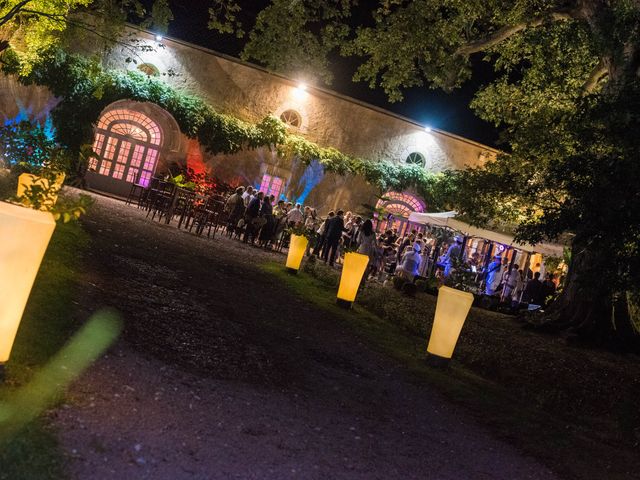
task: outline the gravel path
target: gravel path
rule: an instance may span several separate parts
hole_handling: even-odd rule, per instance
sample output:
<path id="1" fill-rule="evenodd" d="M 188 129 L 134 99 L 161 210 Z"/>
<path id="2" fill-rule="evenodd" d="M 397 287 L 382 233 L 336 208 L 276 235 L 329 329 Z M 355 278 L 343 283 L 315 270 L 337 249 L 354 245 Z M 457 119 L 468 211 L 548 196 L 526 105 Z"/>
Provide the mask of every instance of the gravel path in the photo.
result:
<path id="1" fill-rule="evenodd" d="M 118 308 L 126 321 L 124 337 L 73 386 L 67 403 L 52 414 L 70 460 L 69 469 L 76 479 L 284 479 L 557 479 L 549 470 L 492 436 L 464 413 L 404 371 L 402 366 L 376 353 L 331 317 L 278 286 L 255 266 L 261 261 L 280 257 L 226 238 L 206 239 L 146 219 L 142 211 L 106 197 L 96 197 L 99 201 L 83 222 L 94 240 L 84 279 L 87 288 L 78 295 L 82 315 L 105 305 Z"/>

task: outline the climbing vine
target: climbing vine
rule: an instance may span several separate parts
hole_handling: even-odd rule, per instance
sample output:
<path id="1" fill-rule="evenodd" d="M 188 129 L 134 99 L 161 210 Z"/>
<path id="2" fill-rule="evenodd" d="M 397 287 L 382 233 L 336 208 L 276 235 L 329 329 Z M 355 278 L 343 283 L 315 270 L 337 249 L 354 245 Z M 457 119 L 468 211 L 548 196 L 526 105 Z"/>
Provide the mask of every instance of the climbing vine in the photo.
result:
<path id="1" fill-rule="evenodd" d="M 332 147 L 322 147 L 298 135 L 289 134 L 284 123 L 274 116 L 268 116 L 256 124 L 249 123 L 227 114 L 219 113 L 201 98 L 175 89 L 161 80 L 136 71 L 124 71 L 104 68 L 97 58 L 90 58 L 57 50 L 53 50 L 43 55 L 28 74 L 21 73 L 17 60 L 9 51 L 4 58 L 3 73 L 17 75 L 22 84 L 46 86 L 61 101 L 51 112 L 59 143 L 76 152 L 93 138 L 93 128 L 104 108 L 116 101 L 125 99 L 156 104 L 171 114 L 184 134 L 199 141 L 210 153 L 235 153 L 245 149 L 253 149 L 264 146 L 276 149 L 279 155 L 289 158 L 296 157 L 307 166 L 316 159 L 326 171 L 340 175 L 358 175 L 382 191 L 414 189 L 434 208 L 443 207 L 442 195 L 450 184 L 451 174 L 432 175 L 419 166 L 357 158 L 347 155 Z"/>

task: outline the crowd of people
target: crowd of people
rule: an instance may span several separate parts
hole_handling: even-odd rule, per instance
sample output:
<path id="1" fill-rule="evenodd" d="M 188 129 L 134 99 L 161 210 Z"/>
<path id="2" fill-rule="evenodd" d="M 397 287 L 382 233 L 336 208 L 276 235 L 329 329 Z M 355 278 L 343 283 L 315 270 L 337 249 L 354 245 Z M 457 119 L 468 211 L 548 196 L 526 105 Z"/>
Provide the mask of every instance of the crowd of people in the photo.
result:
<path id="1" fill-rule="evenodd" d="M 385 272 L 414 277 L 423 273 L 420 266 L 425 264 L 424 257 L 434 243 L 434 239 L 414 231 L 403 237 L 399 237 L 396 229 L 389 230 L 378 236 L 374 230 L 372 220 L 341 210 L 329 212 L 325 218 L 320 218 L 314 208 L 277 199 L 272 195 L 267 195 L 249 186 L 237 188 L 233 194 L 229 196 L 224 207 L 228 217 L 228 229 L 244 242 L 267 248 L 280 248 L 288 241 L 288 233 L 293 229 L 315 239 L 309 247 L 307 254 L 316 256 L 332 266 L 339 261 L 345 251 L 355 251 L 367 255 L 370 259 L 367 276 Z"/>
<path id="2" fill-rule="evenodd" d="M 371 220 L 344 210 L 330 211 L 325 218 L 320 218 L 314 208 L 277 199 L 272 195 L 267 195 L 250 186 L 237 188 L 227 200 L 224 208 L 228 216 L 228 229 L 244 242 L 266 248 L 280 249 L 287 244 L 291 231 L 301 233 L 312 239 L 306 253 L 317 257 L 331 266 L 340 262 L 343 252 L 354 251 L 370 257 L 365 279 L 371 277 L 383 280 L 392 274 L 412 282 L 431 273 L 441 282 L 445 282 L 459 263 L 464 250 L 463 239 L 457 235 L 449 244 L 438 243 L 432 233 L 413 230 L 402 237 L 394 227 L 378 235 Z M 556 291 L 556 284 L 552 274 L 547 274 L 544 280 L 540 279 L 541 273 L 522 269 L 507 258 L 496 254 L 488 265 L 483 265 L 484 260 L 478 252 L 473 252 L 465 261 L 466 267 L 476 274 L 476 279 L 484 294 L 501 298 L 502 302 L 526 303 L 544 306 Z"/>
<path id="3" fill-rule="evenodd" d="M 510 302 L 516 304 L 524 303 L 543 307 L 547 305 L 556 292 L 557 286 L 553 273 L 546 273 L 544 279 L 540 279 L 541 275 L 540 271 L 527 270 L 527 274 L 517 263 L 510 266 L 509 260 L 505 256 L 504 260 L 500 255 L 495 255 L 486 269 L 484 294 L 491 296 L 499 295 L 502 302 Z"/>

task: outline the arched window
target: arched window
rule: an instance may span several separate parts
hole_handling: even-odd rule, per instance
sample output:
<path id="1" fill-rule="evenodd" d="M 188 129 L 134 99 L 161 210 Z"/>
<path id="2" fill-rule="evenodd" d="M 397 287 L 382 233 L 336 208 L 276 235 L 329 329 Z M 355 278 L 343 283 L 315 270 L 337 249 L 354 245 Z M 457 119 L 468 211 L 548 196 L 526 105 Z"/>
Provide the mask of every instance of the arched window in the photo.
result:
<path id="1" fill-rule="evenodd" d="M 291 109 L 289 110 L 285 110 L 280 116 L 280 118 L 284 123 L 293 127 L 300 128 L 302 124 L 302 116 L 296 111 Z"/>
<path id="2" fill-rule="evenodd" d="M 154 173 L 158 159 L 160 146 L 162 142 L 162 133 L 159 126 L 145 114 L 130 109 L 114 109 L 105 113 L 100 119 L 96 128 L 93 149 L 100 158 L 91 158 L 89 169 L 99 174 L 124 182 L 141 184 L 146 187 Z"/>
<path id="3" fill-rule="evenodd" d="M 387 192 L 377 203 L 376 207 L 380 209 L 384 209 L 386 213 L 390 214 L 396 217 L 408 218 L 412 212 L 424 212 L 426 208 L 425 204 L 422 200 L 415 196 L 407 193 L 401 193 L 391 191 L 393 192 Z"/>
<path id="4" fill-rule="evenodd" d="M 423 167 L 425 166 L 426 162 L 424 155 L 418 152 L 413 152 L 408 155 L 406 159 L 406 163 L 409 164 L 417 165 Z"/>

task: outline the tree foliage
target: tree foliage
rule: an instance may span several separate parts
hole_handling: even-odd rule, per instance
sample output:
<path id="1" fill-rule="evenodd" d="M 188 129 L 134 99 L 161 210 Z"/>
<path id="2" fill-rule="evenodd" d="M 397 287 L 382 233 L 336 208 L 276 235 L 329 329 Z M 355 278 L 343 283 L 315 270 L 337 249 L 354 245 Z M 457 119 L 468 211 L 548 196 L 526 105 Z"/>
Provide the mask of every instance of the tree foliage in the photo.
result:
<path id="1" fill-rule="evenodd" d="M 105 41 L 107 45 L 112 46 L 116 43 L 122 43 L 120 36 L 127 21 L 135 21 L 148 28 L 152 28 L 160 32 L 165 32 L 168 24 L 173 18 L 167 0 L 155 0 L 149 12 L 140 0 L 8 0 L 0 2 L 0 52 L 4 51 L 10 46 L 13 53 L 17 55 L 22 70 L 27 73 L 43 52 L 48 51 L 52 46 L 63 43 L 71 37 L 65 37 L 65 32 L 70 28 L 77 42 L 79 32 L 88 33 Z"/>

